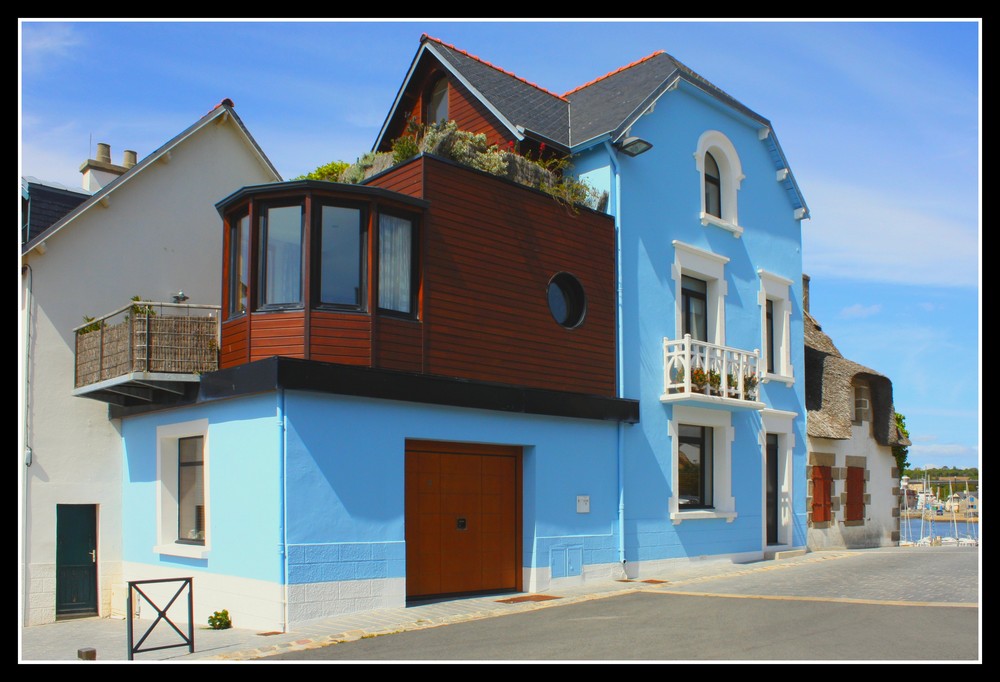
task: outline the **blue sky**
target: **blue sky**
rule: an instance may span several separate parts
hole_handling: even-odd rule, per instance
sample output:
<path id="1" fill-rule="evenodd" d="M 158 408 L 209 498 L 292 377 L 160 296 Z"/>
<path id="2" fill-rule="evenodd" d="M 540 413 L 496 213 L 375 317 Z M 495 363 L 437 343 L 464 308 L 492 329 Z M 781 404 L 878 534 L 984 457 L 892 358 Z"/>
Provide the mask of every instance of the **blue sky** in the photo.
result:
<path id="1" fill-rule="evenodd" d="M 811 310 L 844 355 L 893 379 L 896 408 L 906 416 L 911 435 L 910 462 L 918 466 L 978 466 L 980 457 L 981 115 L 981 24 L 978 20 L 850 22 L 698 22 L 692 21 L 588 22 L 317 21 L 267 22 L 22 21 L 20 25 L 20 173 L 80 187 L 79 167 L 101 141 L 110 143 L 115 164 L 124 149 L 136 150 L 141 159 L 227 97 L 284 178 L 291 179 L 333 159 L 352 161 L 370 148 L 425 32 L 559 94 L 662 49 L 771 121 L 813 216 L 802 223 L 805 272 L 811 275 Z"/>

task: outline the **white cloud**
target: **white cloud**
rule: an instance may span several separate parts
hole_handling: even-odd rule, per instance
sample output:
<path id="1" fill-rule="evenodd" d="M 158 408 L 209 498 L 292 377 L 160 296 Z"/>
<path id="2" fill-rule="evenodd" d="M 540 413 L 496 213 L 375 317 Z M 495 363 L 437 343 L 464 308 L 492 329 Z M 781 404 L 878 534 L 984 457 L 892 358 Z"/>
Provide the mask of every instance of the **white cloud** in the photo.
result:
<path id="1" fill-rule="evenodd" d="M 43 60 L 50 56 L 67 56 L 86 42 L 75 27 L 70 24 L 39 22 L 23 22 L 21 26 L 21 50 L 22 64 L 24 68 L 36 67 L 41 66 Z"/>
<path id="2" fill-rule="evenodd" d="M 880 312 L 882 308 L 881 304 L 875 304 L 867 306 L 860 304 L 855 304 L 841 310 L 839 314 L 841 318 L 851 319 L 858 318 L 867 318 Z"/>
<path id="3" fill-rule="evenodd" d="M 804 266 L 811 276 L 938 286 L 978 286 L 979 225 L 964 223 L 957 215 L 955 219 L 939 216 L 927 208 L 921 196 L 894 196 L 886 192 L 834 180 L 821 180 L 811 185 L 809 193 L 813 218 L 803 232 Z"/>
<path id="4" fill-rule="evenodd" d="M 954 466 L 963 467 L 979 465 L 979 446 L 950 443 L 938 443 L 923 445 L 916 443 L 908 447 L 908 459 L 913 465 L 927 468 L 937 466 Z M 939 464 L 929 464 L 929 462 L 936 462 Z"/>

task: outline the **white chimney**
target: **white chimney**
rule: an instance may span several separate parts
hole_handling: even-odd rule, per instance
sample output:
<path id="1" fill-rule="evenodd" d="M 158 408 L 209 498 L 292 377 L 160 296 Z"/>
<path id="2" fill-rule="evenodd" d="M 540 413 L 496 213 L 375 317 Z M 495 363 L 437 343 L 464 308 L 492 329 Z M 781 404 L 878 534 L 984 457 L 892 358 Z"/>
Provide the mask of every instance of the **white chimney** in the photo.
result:
<path id="1" fill-rule="evenodd" d="M 123 174 L 130 168 L 135 165 L 135 152 L 127 150 L 124 156 L 124 165 L 116 165 L 111 162 L 111 149 L 109 143 L 97 143 L 97 159 L 89 159 L 81 165 L 80 171 L 83 175 L 82 184 L 83 189 L 93 193 L 99 190 Z"/>

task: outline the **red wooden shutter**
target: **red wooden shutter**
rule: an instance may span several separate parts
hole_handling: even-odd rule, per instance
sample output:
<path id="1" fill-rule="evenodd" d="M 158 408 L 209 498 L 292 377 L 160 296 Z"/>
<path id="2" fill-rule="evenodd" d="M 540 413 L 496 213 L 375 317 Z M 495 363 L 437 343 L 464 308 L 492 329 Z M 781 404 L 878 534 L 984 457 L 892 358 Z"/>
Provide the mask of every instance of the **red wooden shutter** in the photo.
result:
<path id="1" fill-rule="evenodd" d="M 848 467 L 847 474 L 847 483 L 846 487 L 847 497 L 845 520 L 852 521 L 863 519 L 864 511 L 863 497 L 864 483 L 864 469 L 861 467 Z"/>
<path id="2" fill-rule="evenodd" d="M 812 466 L 812 473 L 813 488 L 812 503 L 812 522 L 818 522 L 830 521 L 831 516 L 831 468 L 828 466 Z"/>

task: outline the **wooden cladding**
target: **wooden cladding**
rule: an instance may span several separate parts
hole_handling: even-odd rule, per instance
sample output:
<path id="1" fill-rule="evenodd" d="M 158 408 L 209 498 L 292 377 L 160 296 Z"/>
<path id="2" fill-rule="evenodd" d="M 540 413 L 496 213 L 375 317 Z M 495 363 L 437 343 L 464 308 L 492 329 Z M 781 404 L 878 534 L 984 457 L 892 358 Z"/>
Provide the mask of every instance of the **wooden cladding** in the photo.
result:
<path id="1" fill-rule="evenodd" d="M 432 158 L 425 158 L 425 197 L 432 202 L 425 245 L 424 320 L 426 327 L 425 363 L 429 373 L 608 396 L 614 395 L 615 367 L 614 248 L 613 222 L 609 217 L 584 210 L 575 213 L 548 196 Z M 557 323 L 549 309 L 547 291 L 550 280 L 558 273 L 568 272 L 581 282 L 586 298 L 586 314 L 581 325 L 569 330 Z"/>
<path id="2" fill-rule="evenodd" d="M 364 212 L 368 217 L 364 305 L 358 310 L 338 312 L 310 303 L 307 282 L 305 309 L 261 310 L 223 322 L 222 368 L 276 355 L 599 396 L 615 396 L 615 250 L 613 218 L 585 209 L 572 210 L 540 192 L 425 154 L 372 178 L 365 186 L 356 187 L 326 183 L 281 183 L 284 196 L 297 184 L 303 184 L 307 217 L 312 205 L 331 200 L 319 187 L 355 203 L 367 202 Z M 378 311 L 378 223 L 380 212 L 413 216 L 416 279 L 413 316 Z M 581 284 L 586 308 L 581 322 L 570 329 L 556 321 L 549 302 L 549 283 L 564 272 Z M 317 267 L 306 251 L 305 279 L 316 278 Z M 268 197 L 253 197 L 249 201 L 263 204 Z M 234 203 L 234 216 L 243 204 Z"/>

